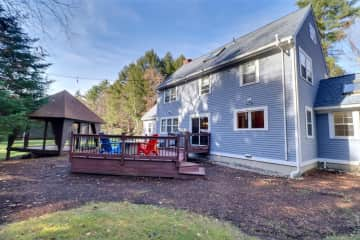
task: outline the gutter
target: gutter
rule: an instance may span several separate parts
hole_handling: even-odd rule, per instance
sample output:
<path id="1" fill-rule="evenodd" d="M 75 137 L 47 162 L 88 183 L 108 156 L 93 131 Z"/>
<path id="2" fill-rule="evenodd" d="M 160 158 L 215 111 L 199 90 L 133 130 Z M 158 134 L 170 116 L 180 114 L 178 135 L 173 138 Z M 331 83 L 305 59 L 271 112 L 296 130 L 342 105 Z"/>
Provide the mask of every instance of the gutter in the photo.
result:
<path id="1" fill-rule="evenodd" d="M 157 88 L 157 90 L 161 90 L 165 88 L 172 87 L 179 84 L 183 82 L 183 81 L 186 82 L 197 77 L 211 73 L 217 70 L 238 62 L 246 58 L 252 57 L 258 55 L 267 51 L 272 48 L 276 48 L 280 46 L 281 45 L 285 45 L 290 44 L 293 40 L 293 36 L 289 36 L 281 39 L 278 39 L 270 43 L 252 51 L 239 55 L 234 58 L 217 65 L 208 67 L 188 75 L 184 77 L 177 80 L 173 83 L 168 85 L 162 86 Z"/>
<path id="2" fill-rule="evenodd" d="M 301 143 L 301 131 L 300 127 L 299 108 L 299 97 L 298 84 L 298 80 L 297 57 L 296 44 L 294 44 L 295 47 L 291 49 L 292 61 L 292 72 L 294 84 L 294 112 L 297 113 L 295 119 L 295 125 L 296 129 L 295 133 L 296 149 L 296 170 L 291 172 L 290 174 L 290 178 L 296 178 L 300 176 L 301 174 L 301 164 L 302 160 Z"/>

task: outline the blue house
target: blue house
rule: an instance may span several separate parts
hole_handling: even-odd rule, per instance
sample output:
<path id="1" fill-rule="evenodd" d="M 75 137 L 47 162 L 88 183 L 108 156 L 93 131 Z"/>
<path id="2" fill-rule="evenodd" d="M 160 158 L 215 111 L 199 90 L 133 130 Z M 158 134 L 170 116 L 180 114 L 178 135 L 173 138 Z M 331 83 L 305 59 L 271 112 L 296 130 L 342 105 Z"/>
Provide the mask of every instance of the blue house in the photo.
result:
<path id="1" fill-rule="evenodd" d="M 166 79 L 158 87 L 158 98 L 156 110 L 156 132 L 164 135 L 181 131 L 196 133 L 211 132 L 210 151 L 206 158 L 220 164 L 273 174 L 295 176 L 322 163 L 327 167 L 346 167 L 359 165 L 360 155 L 360 126 L 359 115 L 360 105 L 359 84 L 356 79 L 360 80 L 358 75 L 350 75 L 334 78 L 328 78 L 328 73 L 313 12 L 310 6 L 292 13 L 243 36 L 239 37 L 207 54 L 192 60 L 188 58 L 187 63 Z M 191 144 L 196 145 L 206 144 L 199 138 L 191 138 Z"/>

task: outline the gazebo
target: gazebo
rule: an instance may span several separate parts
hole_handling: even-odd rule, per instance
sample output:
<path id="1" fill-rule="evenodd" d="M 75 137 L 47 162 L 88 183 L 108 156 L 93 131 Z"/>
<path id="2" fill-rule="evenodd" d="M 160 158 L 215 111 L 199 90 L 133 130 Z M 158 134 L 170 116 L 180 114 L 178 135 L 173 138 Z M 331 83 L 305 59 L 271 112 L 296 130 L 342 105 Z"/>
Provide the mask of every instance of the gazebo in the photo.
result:
<path id="1" fill-rule="evenodd" d="M 80 101 L 65 90 L 64 90 L 49 97 L 47 103 L 29 115 L 30 119 L 41 121 L 44 125 L 42 137 L 41 138 L 42 142 L 41 146 L 29 146 L 29 133 L 25 133 L 23 138 L 24 140 L 24 145 L 19 147 L 12 147 L 13 143 L 9 143 L 7 157 L 10 157 L 10 151 L 16 151 L 29 152 L 38 155 L 60 155 L 67 150 L 65 145 L 70 140 L 71 132 L 86 134 L 97 134 L 100 130 L 100 124 L 105 122 Z M 50 133 L 53 137 L 54 141 L 50 144 L 47 144 L 47 138 Z"/>

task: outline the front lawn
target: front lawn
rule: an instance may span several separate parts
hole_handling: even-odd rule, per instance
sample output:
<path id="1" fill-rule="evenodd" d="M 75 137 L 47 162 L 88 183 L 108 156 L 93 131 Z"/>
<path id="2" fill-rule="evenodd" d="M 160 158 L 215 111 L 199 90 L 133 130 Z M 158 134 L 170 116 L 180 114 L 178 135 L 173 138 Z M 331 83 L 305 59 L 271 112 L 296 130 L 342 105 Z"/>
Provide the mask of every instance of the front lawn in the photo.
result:
<path id="1" fill-rule="evenodd" d="M 111 239 L 134 240 L 144 239 L 171 240 L 189 240 L 193 239 L 216 240 L 236 239 L 243 240 L 258 239 L 246 235 L 230 224 L 219 221 L 215 219 L 201 216 L 183 211 L 156 207 L 147 205 L 137 205 L 124 202 L 126 203 L 95 203 L 84 206 L 80 208 L 48 214 L 43 216 L 3 226 L 0 230 L 0 239 L 17 240 L 44 239 L 68 239 L 99 239 L 106 240 Z"/>

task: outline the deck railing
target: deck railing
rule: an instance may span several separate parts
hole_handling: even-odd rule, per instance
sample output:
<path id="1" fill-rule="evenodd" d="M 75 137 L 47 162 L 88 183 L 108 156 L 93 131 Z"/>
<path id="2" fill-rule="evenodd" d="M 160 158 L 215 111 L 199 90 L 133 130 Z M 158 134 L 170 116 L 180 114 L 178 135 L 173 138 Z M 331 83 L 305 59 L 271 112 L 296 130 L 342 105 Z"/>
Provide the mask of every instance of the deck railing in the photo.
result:
<path id="1" fill-rule="evenodd" d="M 98 135 L 90 134 L 72 134 L 70 146 L 70 159 L 73 157 L 81 157 L 97 159 L 130 160 L 175 161 L 177 163 L 182 160 L 187 160 L 188 153 L 208 153 L 210 144 L 210 133 L 201 133 L 197 134 L 191 133 L 180 133 L 180 134 L 165 136 L 140 136 L 118 135 L 110 135 L 102 134 Z M 146 149 L 150 145 L 154 145 L 154 149 Z"/>
<path id="2" fill-rule="evenodd" d="M 87 134 L 73 134 L 71 138 L 70 153 L 71 157 L 81 157 L 105 159 L 124 160 L 144 160 L 167 161 L 179 161 L 179 136 L 139 136 L 117 135 L 107 135 L 103 134 L 99 135 Z M 150 150 L 151 141 L 155 142 L 155 147 Z"/>

